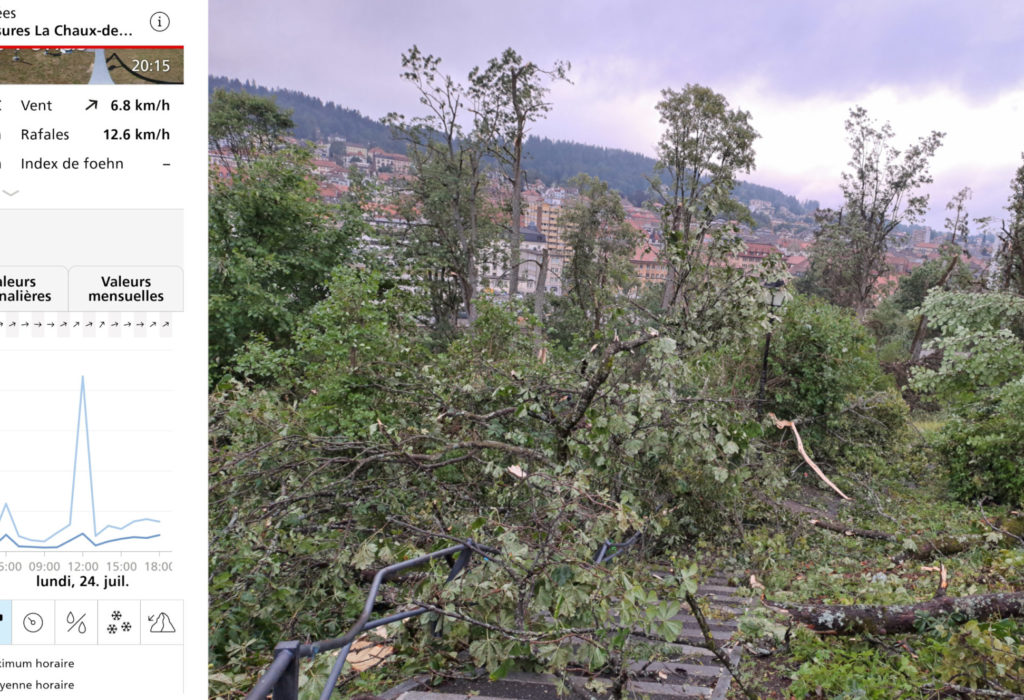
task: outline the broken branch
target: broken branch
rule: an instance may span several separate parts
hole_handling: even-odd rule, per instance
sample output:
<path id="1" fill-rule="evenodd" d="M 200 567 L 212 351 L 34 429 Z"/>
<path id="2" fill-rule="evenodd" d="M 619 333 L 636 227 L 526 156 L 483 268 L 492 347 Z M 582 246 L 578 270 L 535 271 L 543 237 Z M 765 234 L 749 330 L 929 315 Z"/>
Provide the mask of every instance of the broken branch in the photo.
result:
<path id="1" fill-rule="evenodd" d="M 779 420 L 773 412 L 768 414 L 773 421 L 778 429 L 784 429 L 788 427 L 792 430 L 797 444 L 798 451 L 805 461 L 821 479 L 845 500 L 853 500 L 842 492 L 821 470 L 810 458 L 805 450 L 800 436 L 793 421 Z"/>

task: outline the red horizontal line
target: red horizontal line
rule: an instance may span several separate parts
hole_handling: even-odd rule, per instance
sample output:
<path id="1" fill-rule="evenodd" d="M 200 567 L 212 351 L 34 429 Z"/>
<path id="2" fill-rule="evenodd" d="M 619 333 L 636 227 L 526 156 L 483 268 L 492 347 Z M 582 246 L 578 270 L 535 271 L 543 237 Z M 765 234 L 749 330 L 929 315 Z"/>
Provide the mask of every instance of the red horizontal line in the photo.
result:
<path id="1" fill-rule="evenodd" d="M 150 49 L 154 50 L 163 49 L 184 49 L 184 45 L 176 46 L 133 45 L 103 46 L 94 45 L 86 46 L 57 46 L 51 45 L 41 46 L 16 46 L 0 45 L 0 50 L 9 49 L 36 49 L 40 50 L 45 49 L 108 49 L 112 50 L 117 49 Z"/>

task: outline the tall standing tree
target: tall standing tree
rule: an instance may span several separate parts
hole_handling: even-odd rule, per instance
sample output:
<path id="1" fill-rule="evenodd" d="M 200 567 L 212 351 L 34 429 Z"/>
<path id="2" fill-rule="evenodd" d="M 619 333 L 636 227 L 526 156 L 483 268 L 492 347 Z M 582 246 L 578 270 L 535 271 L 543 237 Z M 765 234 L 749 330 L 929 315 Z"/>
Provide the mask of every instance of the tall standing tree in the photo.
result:
<path id="1" fill-rule="evenodd" d="M 861 316 L 871 305 L 877 289 L 877 279 L 887 272 L 886 254 L 900 224 L 916 222 L 927 211 L 929 195 L 919 193 L 920 188 L 931 183 L 930 162 L 946 134 L 934 131 L 902 151 L 893 145 L 895 134 L 889 123 L 879 125 L 869 117 L 866 109 L 858 106 L 851 109 L 845 124 L 848 142 L 852 151 L 848 169 L 842 175 L 843 207 L 837 211 L 826 210 L 819 217 L 819 227 L 812 252 L 812 279 L 816 280 L 820 291 L 834 303 L 854 308 Z"/>
<path id="2" fill-rule="evenodd" d="M 545 98 L 549 90 L 544 84 L 545 80 L 567 80 L 570 63 L 558 61 L 549 69 L 542 68 L 532 62 L 526 62 L 513 48 L 507 48 L 499 58 L 492 58 L 485 68 L 476 67 L 469 73 L 470 93 L 475 102 L 478 131 L 486 136 L 492 154 L 506 170 L 512 188 L 511 201 L 511 216 L 508 234 L 509 244 L 509 295 L 514 298 L 518 291 L 520 252 L 521 197 L 523 174 L 524 143 L 530 123 L 544 116 L 552 108 Z"/>
<path id="3" fill-rule="evenodd" d="M 631 256 L 639 241 L 639 234 L 627 221 L 620 196 L 611 191 L 608 183 L 581 173 L 570 182 L 579 189 L 580 198 L 563 213 L 562 220 L 566 223 L 567 239 L 573 251 L 564 273 L 566 294 L 576 312 L 586 320 L 591 340 L 598 340 L 609 319 L 616 295 L 636 277 L 631 262 Z"/>
<path id="4" fill-rule="evenodd" d="M 997 284 L 1000 289 L 1024 296 L 1024 165 L 1020 165 L 1011 181 L 1011 191 L 1007 208 L 1009 216 L 1003 221 L 999 236 L 1000 244 L 997 254 Z"/>
<path id="5" fill-rule="evenodd" d="M 965 253 L 969 235 L 969 217 L 966 204 L 971 197 L 972 192 L 969 187 L 964 187 L 947 203 L 946 208 L 952 214 L 945 219 L 946 230 L 950 232 L 951 239 L 946 249 L 946 256 L 948 261 L 942 274 L 935 286 L 944 289 L 961 259 L 961 255 Z M 911 361 L 916 362 L 920 357 L 927 325 L 927 317 L 921 312 L 918 320 L 910 351 Z"/>
<path id="6" fill-rule="evenodd" d="M 386 119 L 399 139 L 406 140 L 414 176 L 403 208 L 409 224 L 402 240 L 395 247 L 396 257 L 406 263 L 416 283 L 428 292 L 433 320 L 440 331 L 454 327 L 458 310 L 463 308 L 470 323 L 476 316 L 474 299 L 481 277 L 481 266 L 489 257 L 494 235 L 492 219 L 486 212 L 484 159 L 490 144 L 477 129 L 466 131 L 463 124 L 468 118 L 470 97 L 468 89 L 440 71 L 440 58 L 424 54 L 414 45 L 402 58 L 403 78 L 415 85 L 427 114 L 410 120 L 393 112 Z"/>
<path id="7" fill-rule="evenodd" d="M 667 278 L 662 300 L 662 309 L 668 310 L 676 306 L 689 277 L 704 261 L 704 241 L 714 219 L 720 214 L 739 207 L 730 197 L 738 172 L 750 172 L 754 164 L 753 142 L 759 135 L 751 125 L 749 112 L 730 109 L 725 97 L 706 87 L 689 83 L 682 91 L 664 89 L 657 107 L 665 130 L 657 145 L 657 170 L 660 177 L 651 182 L 662 208 Z"/>

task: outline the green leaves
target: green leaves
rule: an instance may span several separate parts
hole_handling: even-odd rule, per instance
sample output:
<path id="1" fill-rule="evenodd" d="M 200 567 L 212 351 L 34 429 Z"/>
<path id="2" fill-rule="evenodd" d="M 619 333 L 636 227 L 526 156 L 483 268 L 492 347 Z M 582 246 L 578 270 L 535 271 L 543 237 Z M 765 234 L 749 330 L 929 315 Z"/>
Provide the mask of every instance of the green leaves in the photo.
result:
<path id="1" fill-rule="evenodd" d="M 937 369 L 919 367 L 914 369 L 910 384 L 914 390 L 928 393 L 950 404 L 955 414 L 937 435 L 934 443 L 947 468 L 953 492 L 962 500 L 973 501 L 983 497 L 1012 504 L 1024 503 L 1024 459 L 1019 446 L 1024 443 L 1024 431 L 1020 417 L 1024 411 L 1024 341 L 1021 336 L 1024 325 L 1024 298 L 1003 292 L 974 293 L 933 290 L 927 296 L 920 309 L 942 334 L 929 345 L 941 353 L 942 362 Z"/>
<path id="2" fill-rule="evenodd" d="M 234 172 L 227 176 L 211 175 L 209 202 L 209 274 L 210 366 L 226 369 L 237 351 L 248 341 L 258 335 L 277 348 L 287 343 L 298 324 L 300 315 L 326 296 L 328 279 L 332 269 L 343 263 L 356 238 L 367 231 L 359 211 L 351 207 L 332 208 L 319 200 L 308 149 L 288 146 L 238 163 Z"/>
<path id="3" fill-rule="evenodd" d="M 269 153 L 294 126 L 290 111 L 284 111 L 278 108 L 273 98 L 258 97 L 247 93 L 217 89 L 211 95 L 209 111 L 209 138 L 211 150 L 229 152 L 236 162 Z"/>
<path id="4" fill-rule="evenodd" d="M 931 159 L 942 143 L 944 133 L 934 131 L 901 151 L 893 145 L 894 133 L 889 123 L 877 124 L 863 107 L 857 106 L 850 110 L 846 125 L 851 154 L 848 170 L 844 171 L 840 188 L 844 196 L 844 206 L 839 210 L 823 210 L 818 216 L 820 227 L 816 233 L 810 275 L 803 281 L 804 287 L 841 306 L 854 308 L 861 314 L 874 305 L 879 277 L 888 271 L 885 256 L 899 224 L 918 220 L 927 210 L 928 196 L 917 194 L 921 187 L 932 182 L 929 168 Z"/>

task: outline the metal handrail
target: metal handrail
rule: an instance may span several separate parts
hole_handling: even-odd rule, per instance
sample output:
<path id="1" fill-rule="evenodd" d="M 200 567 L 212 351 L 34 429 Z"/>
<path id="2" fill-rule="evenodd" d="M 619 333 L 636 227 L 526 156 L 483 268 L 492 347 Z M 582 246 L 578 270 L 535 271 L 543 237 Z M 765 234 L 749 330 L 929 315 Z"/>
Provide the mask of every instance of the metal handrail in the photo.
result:
<path id="1" fill-rule="evenodd" d="M 303 645 L 296 641 L 281 642 L 274 648 L 274 660 L 254 687 L 246 696 L 246 700 L 261 700 L 269 694 L 276 700 L 298 700 L 298 665 L 301 658 L 313 658 L 318 653 L 337 649 L 341 650 L 332 668 L 328 681 L 321 698 L 327 700 L 333 691 L 355 638 L 364 631 L 429 612 L 427 608 L 421 607 L 372 620 L 370 618 L 380 587 L 385 577 L 397 572 L 420 565 L 437 558 L 459 555 L 452 565 L 446 581 L 451 581 L 464 569 L 474 551 L 494 555 L 500 554 L 498 550 L 469 541 L 382 568 L 375 574 L 362 612 L 350 629 L 341 637 Z"/>
<path id="2" fill-rule="evenodd" d="M 280 642 L 274 649 L 274 659 L 264 674 L 246 696 L 245 700 L 263 700 L 269 695 L 275 700 L 298 700 L 300 659 L 313 657 L 318 653 L 340 649 L 319 700 L 329 700 L 340 676 L 353 642 L 362 632 L 429 612 L 428 608 L 422 606 L 372 620 L 370 618 L 381 585 L 387 576 L 441 557 L 449 558 L 458 553 L 458 558 L 452 563 L 446 582 L 452 581 L 467 565 L 473 552 L 496 556 L 501 555 L 499 550 L 467 540 L 459 544 L 382 568 L 375 575 L 361 614 L 343 636 L 310 644 L 302 644 L 297 641 Z M 642 533 L 638 531 L 623 542 L 617 544 L 605 539 L 594 558 L 594 564 L 603 564 L 637 543 Z"/>
<path id="3" fill-rule="evenodd" d="M 622 543 L 613 543 L 607 540 L 602 544 L 595 557 L 594 564 L 599 565 L 617 556 L 636 543 L 642 534 L 642 530 L 639 530 Z"/>

